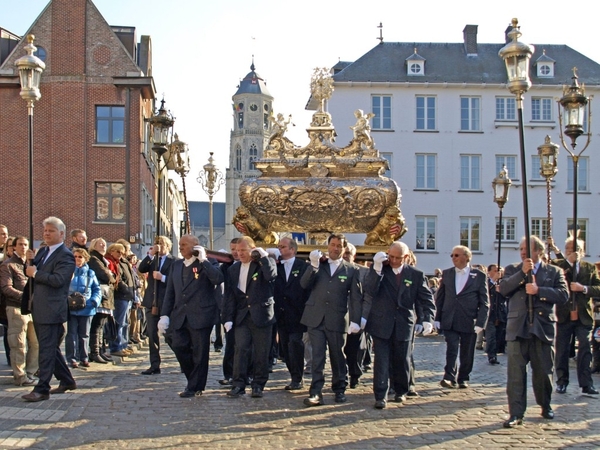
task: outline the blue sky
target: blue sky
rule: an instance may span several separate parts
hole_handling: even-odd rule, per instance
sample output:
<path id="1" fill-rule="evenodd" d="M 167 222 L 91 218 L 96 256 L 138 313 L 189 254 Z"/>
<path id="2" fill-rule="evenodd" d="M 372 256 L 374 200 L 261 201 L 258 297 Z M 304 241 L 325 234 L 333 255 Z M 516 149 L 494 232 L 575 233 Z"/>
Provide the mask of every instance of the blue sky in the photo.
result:
<path id="1" fill-rule="evenodd" d="M 223 171 L 228 166 L 229 134 L 233 124 L 231 100 L 239 81 L 249 72 L 253 54 L 257 73 L 266 80 L 270 93 L 275 97 L 274 112 L 292 115 L 296 126 L 287 134 L 298 146 L 308 143 L 306 130 L 312 113 L 304 110 L 309 94 L 310 75 L 315 67 L 332 67 L 338 60 L 353 61 L 378 44 L 379 22 L 383 23 L 384 42 L 463 42 L 462 30 L 466 24 L 478 25 L 478 43 L 501 43 L 512 17 L 518 17 L 525 43 L 565 44 L 600 63 L 597 28 L 580 20 L 581 29 L 576 29 L 561 19 L 567 15 L 568 3 L 556 1 L 499 2 L 430 0 L 425 8 L 423 2 L 333 0 L 318 2 L 291 0 L 169 0 L 94 0 L 95 5 L 110 25 L 136 26 L 137 37 L 148 34 L 152 38 L 154 75 L 159 98 L 164 94 L 167 106 L 176 117 L 175 129 L 181 139 L 189 144 L 192 158 L 188 184 L 189 200 L 206 200 L 205 194 L 195 180 L 211 151 L 215 152 L 216 163 Z M 22 36 L 50 1 L 46 0 L 0 0 L 0 26 Z M 591 12 L 584 1 L 576 4 L 584 17 Z M 224 202 L 225 194 L 223 187 L 214 199 Z"/>

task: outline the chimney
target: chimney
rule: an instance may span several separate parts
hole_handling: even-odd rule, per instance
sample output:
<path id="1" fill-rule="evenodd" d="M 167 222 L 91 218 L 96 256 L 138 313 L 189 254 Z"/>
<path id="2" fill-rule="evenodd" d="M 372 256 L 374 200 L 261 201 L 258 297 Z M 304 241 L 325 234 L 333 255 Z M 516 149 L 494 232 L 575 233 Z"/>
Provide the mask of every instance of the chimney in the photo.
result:
<path id="1" fill-rule="evenodd" d="M 477 33 L 478 25 L 466 25 L 463 31 L 464 41 L 465 50 L 467 55 L 477 55 Z"/>

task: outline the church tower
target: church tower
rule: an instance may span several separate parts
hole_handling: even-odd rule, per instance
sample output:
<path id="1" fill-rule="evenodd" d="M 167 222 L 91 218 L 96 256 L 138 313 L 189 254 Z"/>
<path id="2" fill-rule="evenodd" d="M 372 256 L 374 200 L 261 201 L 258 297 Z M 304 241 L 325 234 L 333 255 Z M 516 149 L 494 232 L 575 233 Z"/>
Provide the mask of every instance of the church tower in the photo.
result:
<path id="1" fill-rule="evenodd" d="M 271 132 L 271 122 L 273 99 L 268 90 L 265 82 L 255 71 L 254 60 L 249 72 L 240 83 L 237 92 L 232 96 L 233 118 L 233 126 L 230 136 L 230 148 L 229 167 L 226 172 L 226 236 L 227 242 L 240 235 L 231 222 L 240 203 L 238 194 L 240 185 L 244 179 L 260 176 L 260 172 L 254 168 L 254 160 L 263 157 L 263 152 L 267 145 Z"/>

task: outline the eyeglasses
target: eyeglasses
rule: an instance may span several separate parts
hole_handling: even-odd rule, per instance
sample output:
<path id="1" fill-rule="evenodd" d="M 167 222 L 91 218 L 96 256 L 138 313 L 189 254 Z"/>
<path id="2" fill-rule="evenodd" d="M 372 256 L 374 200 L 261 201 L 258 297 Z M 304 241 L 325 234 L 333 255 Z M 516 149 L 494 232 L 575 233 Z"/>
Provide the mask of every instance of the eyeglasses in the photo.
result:
<path id="1" fill-rule="evenodd" d="M 74 256 L 75 259 L 84 259 L 84 257 L 82 256 Z"/>
<path id="2" fill-rule="evenodd" d="M 450 256 L 451 258 L 454 257 L 464 256 L 464 254 L 451 254 Z"/>

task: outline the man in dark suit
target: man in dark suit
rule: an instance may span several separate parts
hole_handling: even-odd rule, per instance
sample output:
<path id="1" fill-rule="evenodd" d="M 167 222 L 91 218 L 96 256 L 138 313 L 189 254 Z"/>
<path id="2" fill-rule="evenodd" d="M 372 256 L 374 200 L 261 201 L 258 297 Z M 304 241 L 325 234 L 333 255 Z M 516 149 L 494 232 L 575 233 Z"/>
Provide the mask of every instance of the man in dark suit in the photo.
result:
<path id="1" fill-rule="evenodd" d="M 278 246 L 281 256 L 280 262 L 277 266 L 277 276 L 274 287 L 275 312 L 280 345 L 286 365 L 291 376 L 291 382 L 284 389 L 292 391 L 303 388 L 304 345 L 302 337 L 307 328 L 300 322 L 309 293 L 300 284 L 300 279 L 309 266 L 307 262 L 296 257 L 298 245 L 293 239 L 287 237 L 281 239 Z"/>
<path id="2" fill-rule="evenodd" d="M 346 340 L 346 332 L 356 333 L 360 331 L 362 300 L 362 290 L 359 279 L 359 272 L 356 266 L 343 260 L 342 256 L 347 244 L 346 237 L 342 234 L 331 234 L 328 239 L 328 258 L 321 261 L 322 253 L 318 250 L 313 250 L 310 254 L 311 267 L 306 271 L 301 279 L 301 287 L 311 290 L 301 321 L 307 327 L 312 349 L 312 380 L 309 392 L 309 397 L 303 400 L 306 406 L 317 406 L 323 404 L 322 389 L 325 381 L 323 373 L 326 359 L 326 351 L 328 347 L 332 374 L 332 390 L 335 395 L 335 402 L 342 403 L 346 401 L 345 391 L 347 386 L 347 366 L 343 350 Z"/>
<path id="3" fill-rule="evenodd" d="M 451 255 L 454 266 L 443 271 L 441 281 L 436 297 L 436 310 L 435 324 L 436 328 L 443 330 L 447 346 L 444 376 L 440 383 L 443 387 L 456 388 L 457 382 L 459 388 L 467 388 L 473 366 L 477 333 L 483 331 L 487 322 L 489 303 L 486 275 L 482 271 L 469 267 L 472 254 L 468 247 L 460 245 L 453 248 Z M 457 373 L 457 358 L 460 354 L 460 365 Z"/>
<path id="4" fill-rule="evenodd" d="M 507 379 L 507 392 L 510 418 L 503 423 L 504 428 L 511 428 L 521 424 L 527 407 L 527 363 L 531 365 L 533 387 L 536 401 L 542 408 L 542 416 L 547 419 L 554 419 L 554 413 L 551 407 L 552 382 L 554 358 L 555 316 L 553 307 L 565 304 L 568 298 L 568 290 L 562 269 L 546 264 L 541 260 L 545 247 L 543 242 L 536 236 L 531 236 L 529 257 L 525 239 L 520 242 L 521 263 L 511 265 L 505 268 L 505 274 L 500 285 L 500 293 L 509 298 L 508 303 L 507 326 L 506 333 L 508 362 Z"/>
<path id="5" fill-rule="evenodd" d="M 206 385 L 209 365 L 210 337 L 217 309 L 217 296 L 216 289 L 223 280 L 223 275 L 217 266 L 210 263 L 206 257 L 206 251 L 199 244 L 197 237 L 185 234 L 179 241 L 179 250 L 184 259 L 174 261 L 168 276 L 166 290 L 160 313 L 161 317 L 157 325 L 159 332 L 163 333 L 171 327 L 172 348 L 187 380 L 187 387 L 178 396 L 185 398 L 201 395 Z"/>
<path id="6" fill-rule="evenodd" d="M 35 258 L 32 250 L 27 250 L 27 259 L 33 259 L 32 264 L 26 268 L 26 274 L 29 278 L 29 283 L 33 283 L 33 298 L 28 298 L 29 287 L 26 286 L 23 297 L 30 305 L 35 329 L 39 344 L 39 382 L 30 393 L 21 397 L 30 403 L 49 399 L 49 394 L 57 394 L 76 389 L 76 384 L 63 356 L 60 348 L 65 334 L 64 324 L 68 319 L 68 304 L 67 300 L 70 284 L 75 268 L 75 264 L 73 254 L 64 244 L 66 226 L 61 219 L 54 217 L 48 217 L 43 222 L 43 239 L 46 244 L 45 248 L 39 251 Z M 59 381 L 59 386 L 53 389 L 49 389 L 53 374 Z"/>
<path id="7" fill-rule="evenodd" d="M 235 332 L 231 329 L 225 332 L 225 350 L 223 353 L 223 359 L 222 366 L 224 379 L 219 380 L 219 384 L 226 386 L 231 386 L 233 378 L 233 371 L 235 348 Z M 223 262 L 220 267 L 220 269 L 224 276 L 224 281 L 222 285 L 222 290 L 220 302 L 220 310 L 219 325 L 223 324 L 222 316 L 224 308 L 224 290 L 227 285 L 227 279 L 228 269 L 240 260 L 237 253 L 237 243 L 240 238 L 233 238 L 230 242 L 229 246 L 233 261 L 229 262 Z"/>
<path id="8" fill-rule="evenodd" d="M 593 384 L 591 369 L 592 356 L 591 347 L 591 338 L 594 322 L 593 305 L 593 297 L 600 297 L 600 279 L 594 265 L 581 259 L 584 254 L 584 240 L 577 239 L 577 251 L 574 250 L 574 238 L 568 238 L 565 244 L 564 259 L 554 259 L 552 263 L 563 269 L 571 294 L 567 303 L 556 307 L 557 322 L 556 343 L 556 370 L 557 382 L 556 393 L 566 393 L 569 382 L 569 357 L 572 339 L 576 338 L 578 343 L 577 354 L 577 376 L 579 385 L 582 390 L 583 395 L 595 397 L 599 394 Z M 576 278 L 573 277 L 573 266 L 575 266 Z"/>
<path id="9" fill-rule="evenodd" d="M 273 284 L 277 275 L 276 263 L 263 248 L 257 248 L 251 237 L 245 236 L 240 238 L 236 246 L 239 262 L 229 268 L 226 288 L 223 315 L 225 331 L 235 330 L 235 350 L 232 388 L 227 395 L 236 399 L 245 393 L 246 380 L 248 376 L 248 362 L 252 354 L 253 365 L 252 398 L 262 398 L 264 388 L 269 377 L 269 352 L 271 347 L 272 329 L 275 322 L 273 290 Z"/>
<path id="10" fill-rule="evenodd" d="M 391 363 L 393 385 L 395 392 L 395 402 L 404 402 L 409 389 L 414 329 L 418 321 L 417 308 L 422 317 L 423 333 L 428 334 L 433 330 L 432 322 L 435 312 L 435 304 L 426 278 L 422 272 L 406 263 L 410 250 L 405 243 L 396 241 L 390 245 L 387 257 L 384 252 L 379 252 L 374 256 L 373 263 L 365 281 L 365 305 L 362 309 L 366 319 L 366 329 L 374 339 L 375 357 L 373 389 L 376 409 L 386 408 L 389 385 Z M 390 264 L 382 265 L 387 260 Z"/>
<path id="11" fill-rule="evenodd" d="M 155 239 L 155 243 L 150 249 L 147 256 L 138 264 L 138 273 L 148 273 L 148 281 L 141 306 L 146 307 L 147 333 L 149 340 L 149 345 L 150 367 L 140 373 L 144 375 L 160 374 L 161 371 L 160 366 L 161 361 L 160 354 L 160 337 L 157 326 L 160 316 L 159 316 L 166 290 L 166 285 L 169 271 L 173 262 L 177 259 L 170 254 L 172 247 L 172 241 L 167 236 L 159 236 Z"/>
<path id="12" fill-rule="evenodd" d="M 490 307 L 488 321 L 485 330 L 486 346 L 485 350 L 487 354 L 489 364 L 494 365 L 499 364 L 497 357 L 497 353 L 504 353 L 506 343 L 505 339 L 506 329 L 506 298 L 499 293 L 499 280 L 503 277 L 504 270 L 496 264 L 492 264 L 487 267 L 488 277 L 487 279 L 490 302 Z"/>

